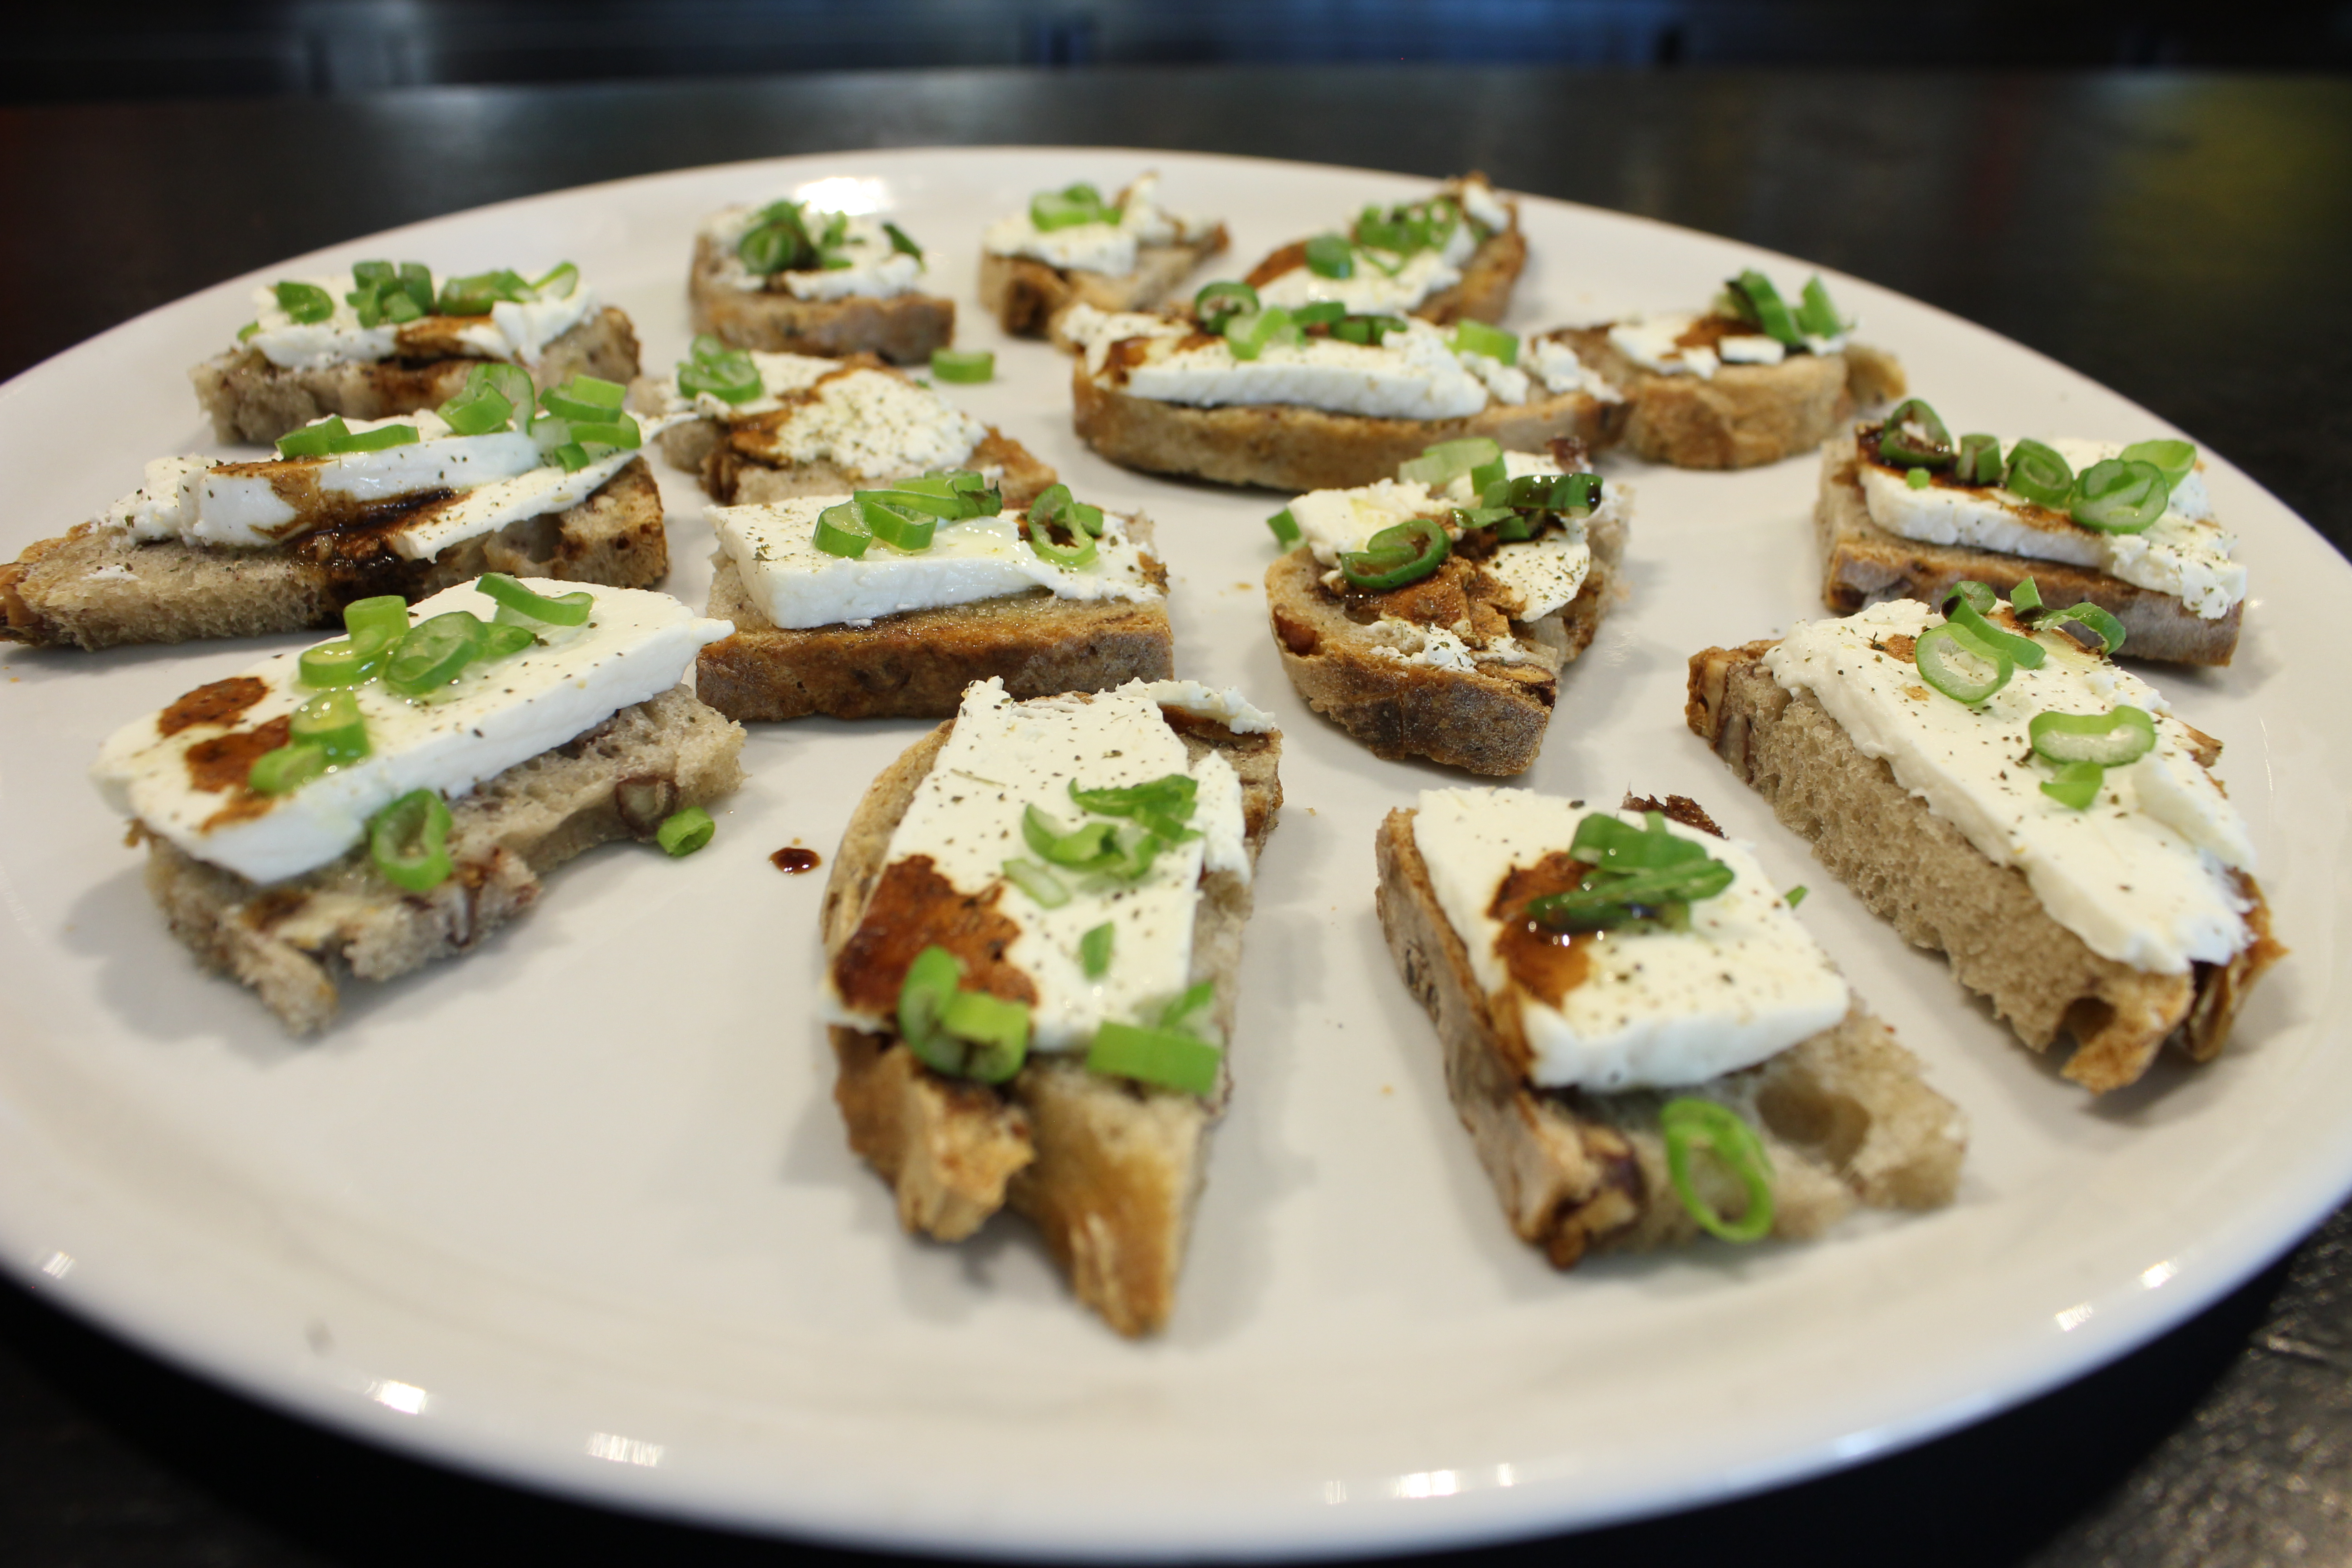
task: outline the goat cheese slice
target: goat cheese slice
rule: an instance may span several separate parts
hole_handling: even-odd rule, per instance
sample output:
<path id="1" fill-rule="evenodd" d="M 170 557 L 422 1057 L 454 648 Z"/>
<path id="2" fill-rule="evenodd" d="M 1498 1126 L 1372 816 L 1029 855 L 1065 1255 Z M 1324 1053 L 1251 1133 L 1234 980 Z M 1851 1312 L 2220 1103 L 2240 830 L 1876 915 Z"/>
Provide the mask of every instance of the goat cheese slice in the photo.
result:
<path id="1" fill-rule="evenodd" d="M 820 551 L 814 541 L 819 513 L 851 498 L 834 494 L 761 504 L 707 508 L 706 516 L 751 596 L 778 628 L 797 629 L 869 621 L 879 616 L 977 602 L 1045 588 L 1060 599 L 1076 602 L 1158 600 L 1165 594 L 1145 572 L 1140 548 L 1130 535 L 1128 518 L 1107 511 L 1095 561 L 1082 567 L 1060 566 L 1039 556 L 1025 538 L 1018 513 L 939 522 L 929 548 L 908 554 L 876 540 L 862 557 L 842 557 Z"/>
<path id="2" fill-rule="evenodd" d="M 2237 540 L 2214 519 L 2200 463 L 2174 488 L 2163 515 L 2143 533 L 2110 533 L 2090 529 L 2003 488 L 1936 483 L 1913 490 L 1899 468 L 1864 458 L 1857 469 L 1872 521 L 1898 536 L 1924 542 L 1965 545 L 2032 559 L 2083 565 L 2180 600 L 2201 619 L 2219 619 L 2245 598 L 2247 568 L 2232 558 Z M 2099 461 L 2121 456 L 2125 445 L 2057 437 L 2047 443 L 2079 474 Z"/>
<path id="3" fill-rule="evenodd" d="M 1160 710 L 1171 683 L 1132 682 L 1110 691 L 1015 701 L 994 679 L 968 687 L 951 732 L 890 838 L 885 867 L 919 857 L 961 897 L 980 898 L 1018 927 L 1003 957 L 1034 984 L 1031 1049 L 1048 1053 L 1084 1048 L 1103 1022 L 1151 1022 L 1193 979 L 1193 925 L 1203 870 L 1249 870 L 1239 778 L 1223 756 L 1211 752 L 1196 765 Z M 1030 857 L 1021 825 L 1031 805 L 1067 828 L 1081 820 L 1068 788 L 1123 787 L 1150 783 L 1172 773 L 1190 773 L 1199 784 L 1191 826 L 1202 836 L 1163 850 L 1140 880 L 1107 889 L 1074 879 L 1068 901 L 1048 910 L 1003 879 L 1003 862 Z M 830 969 L 824 998 L 828 1021 L 866 1029 L 893 1027 L 890 1018 L 846 1007 Z M 1098 978 L 1085 974 L 1080 939 L 1106 921 L 1115 927 L 1110 967 Z"/>
<path id="4" fill-rule="evenodd" d="M 465 318 L 430 316 L 406 325 L 388 322 L 363 328 L 348 296 L 357 289 L 353 276 L 348 272 L 302 279 L 323 290 L 334 303 L 332 315 L 317 322 L 297 322 L 278 302 L 275 282 L 252 289 L 256 330 L 238 346 L 255 349 L 278 368 L 314 370 L 344 363 L 381 362 L 413 345 L 425 347 L 433 357 L 442 357 L 453 342 L 473 356 L 536 365 L 549 344 L 585 319 L 600 303 L 593 288 L 578 278 L 565 296 L 526 301 L 498 301 L 487 316 Z"/>
<path id="5" fill-rule="evenodd" d="M 1612 932 L 1583 939 L 1585 976 L 1549 1001 L 1515 977 L 1501 947 L 1505 928 L 1493 911 L 1498 891 L 1513 868 L 1531 868 L 1551 852 L 1566 852 L 1585 816 L 1608 814 L 1638 827 L 1644 820 L 1638 812 L 1596 813 L 1567 800 L 1511 788 L 1455 788 L 1423 792 L 1412 827 L 1441 909 L 1463 943 L 1479 986 L 1489 996 L 1515 996 L 1532 1062 L 1528 1078 L 1538 1086 L 1608 1091 L 1690 1085 L 1751 1066 L 1838 1023 L 1851 1005 L 1847 984 L 1783 900 L 1748 847 L 1668 821 L 1667 831 L 1702 846 L 1735 875 L 1724 894 L 1691 904 L 1688 931 Z"/>
<path id="6" fill-rule="evenodd" d="M 1403 331 L 1390 331 L 1377 347 L 1328 337 L 1309 337 L 1297 343 L 1267 345 L 1255 360 L 1237 360 L 1223 338 L 1185 346 L 1181 340 L 1154 339 L 1143 361 L 1128 368 L 1122 390 L 1133 396 L 1196 406 L 1293 405 L 1364 416 L 1433 420 L 1467 416 L 1486 407 L 1489 389 L 1462 361 L 1441 331 L 1414 317 Z"/>
<path id="7" fill-rule="evenodd" d="M 702 647 L 732 634 L 731 623 L 700 617 L 667 594 L 528 578 L 525 584 L 549 596 L 584 590 L 597 601 L 587 623 L 572 627 L 533 626 L 542 643 L 508 658 L 472 666 L 446 692 L 424 701 L 406 700 L 374 681 L 354 689 L 372 751 L 285 795 L 260 795 L 246 790 L 237 767 L 268 748 L 253 736 L 315 693 L 299 681 L 299 650 L 276 655 L 215 688 L 252 682 L 225 721 L 182 722 L 180 704 L 131 722 L 104 742 L 90 776 L 108 805 L 198 858 L 264 884 L 327 865 L 362 841 L 370 817 L 397 797 L 422 787 L 453 798 L 499 773 L 577 736 L 620 710 L 670 689 Z M 500 606 L 470 584 L 460 584 L 415 605 L 413 622 L 457 609 L 493 620 Z"/>

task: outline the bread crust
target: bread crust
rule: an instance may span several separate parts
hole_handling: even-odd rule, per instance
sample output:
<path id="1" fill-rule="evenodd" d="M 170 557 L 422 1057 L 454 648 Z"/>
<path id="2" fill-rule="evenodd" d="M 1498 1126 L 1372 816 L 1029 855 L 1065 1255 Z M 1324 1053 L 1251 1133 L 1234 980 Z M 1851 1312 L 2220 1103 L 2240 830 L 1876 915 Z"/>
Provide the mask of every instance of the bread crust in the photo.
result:
<path id="1" fill-rule="evenodd" d="M 697 236 L 688 289 L 693 331 L 711 334 L 732 348 L 834 358 L 866 352 L 896 363 L 928 363 L 932 352 L 952 343 L 956 306 L 950 299 L 912 292 L 884 298 L 854 295 L 828 300 L 803 300 L 783 289 L 750 290 L 730 286 L 721 278 L 724 252 L 709 235 Z"/>
<path id="2" fill-rule="evenodd" d="M 892 1185 L 902 1226 L 945 1240 L 962 1239 L 1006 1204 L 1036 1223 L 1076 1294 L 1123 1336 L 1156 1331 L 1171 1312 L 1192 1206 L 1203 1180 L 1207 1127 L 1223 1109 L 1230 1076 L 1206 1099 L 1090 1073 L 1077 1061 L 1034 1055 L 1009 1084 L 997 1089 L 945 1078 L 922 1066 L 895 1037 L 831 1026 L 838 1072 L 835 1091 L 854 1150 Z M 875 781 L 854 814 L 834 862 L 820 924 L 830 965 L 859 928 L 887 861 L 889 838 L 952 731 L 953 720 L 917 742 Z M 1242 933 L 1252 904 L 1252 883 L 1228 871 L 1204 876 L 1195 921 L 1192 980 L 1215 983 L 1212 1016 L 1230 1039 Z M 1246 841 L 1255 863 L 1280 807 L 1279 734 L 1239 735 L 1205 721 L 1185 719 L 1177 725 L 1195 760 L 1212 748 L 1225 755 L 1242 779 Z"/>
<path id="3" fill-rule="evenodd" d="M 1060 318 L 1073 306 L 1083 303 L 1108 312 L 1144 310 L 1155 304 L 1184 280 L 1203 260 L 1224 250 L 1230 241 L 1223 224 L 1197 241 L 1164 246 L 1139 245 L 1135 270 L 1119 276 L 1054 267 L 1031 258 L 1007 257 L 982 251 L 979 277 L 979 298 L 1004 331 L 1013 336 L 1047 339 L 1066 351 L 1073 346 L 1059 331 Z"/>
<path id="4" fill-rule="evenodd" d="M 1466 437 L 1488 437 L 1508 450 L 1544 451 L 1556 438 L 1575 438 L 1594 451 L 1615 443 L 1622 427 L 1624 406 L 1574 391 L 1516 405 L 1491 404 L 1475 415 L 1452 419 L 1414 420 L 1335 414 L 1295 405 L 1192 406 L 1133 396 L 1090 374 L 1082 356 L 1073 367 L 1074 426 L 1082 439 L 1110 461 L 1143 471 L 1192 475 L 1225 483 L 1288 490 L 1350 488 L 1393 477 L 1398 467 L 1434 443 Z"/>
<path id="5" fill-rule="evenodd" d="M 688 805 L 708 806 L 740 785 L 742 731 L 678 688 L 622 710 L 580 737 L 509 768 L 448 803 L 453 822 L 446 844 L 457 869 L 427 894 L 405 893 L 376 872 L 364 844 L 320 870 L 265 886 L 194 858 L 162 837 L 150 836 L 146 882 L 172 931 L 205 965 L 254 989 L 292 1034 L 312 1033 L 333 1020 L 343 979 L 384 980 L 466 951 L 537 902 L 551 868 L 599 844 L 625 837 L 649 842 L 667 816 Z"/>
<path id="6" fill-rule="evenodd" d="M 1849 420 L 1855 409 L 1902 396 L 1906 384 L 1899 363 L 1884 351 L 1855 343 L 1838 354 L 1792 354 L 1776 365 L 1725 364 L 1708 380 L 1691 374 L 1661 375 L 1639 366 L 1610 343 L 1608 325 L 1552 333 L 1570 345 L 1584 363 L 1623 391 L 1629 408 L 1623 437 L 1628 447 L 1645 459 L 1689 468 L 1730 469 L 1769 464 L 1818 446 Z"/>
<path id="7" fill-rule="evenodd" d="M 1044 587 L 1017 595 L 879 617 L 862 626 L 840 625 L 802 629 L 778 629 L 747 592 L 736 564 L 719 552 L 708 614 L 734 622 L 735 634 L 701 650 L 696 685 L 702 700 L 734 720 L 781 721 L 819 714 L 845 719 L 887 717 L 952 718 L 969 684 L 998 676 L 1016 700 L 1075 690 L 1103 691 L 1135 679 L 1160 679 L 1172 677 L 1172 635 L 1165 597 L 1166 570 L 1150 552 L 1154 538 L 1148 518 L 1131 522 L 1130 534 L 1144 549 L 1145 573 L 1163 596 L 1142 602 L 1060 600 Z"/>
<path id="8" fill-rule="evenodd" d="M 1354 622 L 1340 599 L 1321 584 L 1324 569 L 1304 544 L 1271 564 L 1265 580 L 1271 628 L 1286 672 L 1301 697 L 1383 759 L 1418 756 L 1492 777 L 1519 773 L 1533 764 L 1541 748 L 1556 700 L 1558 670 L 1588 647 L 1614 596 L 1626 534 L 1622 520 L 1607 517 L 1588 526 L 1592 564 L 1575 600 L 1534 625 L 1513 621 L 1512 634 L 1547 658 L 1539 664 L 1485 667 L 1467 672 L 1439 668 L 1383 654 L 1370 627 Z"/>
<path id="9" fill-rule="evenodd" d="M 1835 614 L 1845 616 L 1869 605 L 1901 597 L 1936 605 L 1955 583 L 1971 579 L 1985 582 L 2005 598 L 2023 577 L 2032 575 L 2045 604 L 2054 607 L 2088 600 L 2116 616 L 2126 630 L 2125 648 L 2133 658 L 2203 666 L 2228 666 L 2234 654 L 2242 626 L 2243 601 L 2214 619 L 2200 618 L 2179 597 L 2130 584 L 2097 570 L 2059 562 L 2041 561 L 1967 546 L 1915 542 L 1882 528 L 1871 518 L 1860 476 L 1861 459 L 1853 439 L 1834 437 L 1824 445 L 1815 517 L 1816 539 L 1823 562 L 1822 602 Z"/>
<path id="10" fill-rule="evenodd" d="M 667 537 L 658 487 L 646 460 L 639 457 L 576 506 L 453 544 L 430 561 L 410 562 L 394 554 L 379 531 L 322 531 L 274 549 L 217 550 L 177 541 L 139 542 L 125 531 L 83 523 L 63 537 L 37 542 L 0 571 L 0 640 L 88 648 L 266 634 L 339 626 L 342 606 L 355 599 L 396 592 L 412 602 L 489 572 L 635 588 L 656 585 L 667 574 Z"/>
<path id="11" fill-rule="evenodd" d="M 2124 1087 L 2139 1079 L 2168 1039 L 2176 1039 L 2192 1061 L 2208 1062 L 2220 1053 L 2242 1000 L 2261 973 L 2287 952 L 2271 937 L 2268 908 L 2253 878 L 2239 875 L 2252 941 L 2227 964 L 2194 964 L 2188 974 L 2149 973 L 2101 956 L 2049 915 L 2020 870 L 1989 861 L 1957 827 L 1901 787 L 1885 761 L 1866 757 L 1811 693 L 1790 693 L 1762 663 L 1769 640 L 1703 651 L 1691 658 L 1685 721 L 1738 774 L 1767 799 L 1782 823 L 1812 843 L 1816 857 L 1913 944 L 1946 953 L 1957 980 L 1986 998 L 2030 1049 L 2045 1052 L 2063 1030 L 2077 1042 L 2062 1072 L 2096 1094 Z"/>
<path id="12" fill-rule="evenodd" d="M 1389 946 L 1408 987 L 1429 1013 L 1444 1045 L 1448 1090 L 1516 1233 L 1565 1270 L 1593 1251 L 1636 1251 L 1691 1242 L 1701 1232 L 1670 1184 L 1658 1115 L 1669 1098 L 1697 1097 L 1727 1106 L 1757 1130 L 1771 1157 L 1774 1173 L 1774 1237 L 1795 1240 L 1817 1235 L 1855 1205 L 1927 1210 L 1951 1201 L 1965 1150 L 1964 1122 L 1955 1107 L 1924 1083 L 1916 1059 L 1858 1000 L 1843 1021 L 1754 1067 L 1687 1088 L 1602 1094 L 1533 1088 L 1497 1028 L 1464 944 L 1444 916 L 1412 832 L 1413 809 L 1391 811 L 1377 834 L 1378 910 Z M 1736 1181 L 1706 1162 L 1694 1165 L 1692 1180 L 1718 1213 L 1737 1214 L 1745 1199 Z"/>
<path id="13" fill-rule="evenodd" d="M 189 371 L 200 404 L 222 442 L 268 443 L 329 414 L 373 419 L 433 408 L 460 392 L 477 359 L 465 357 L 337 364 L 319 369 L 278 368 L 251 347 L 240 347 L 201 363 Z M 530 368 L 534 384 L 543 391 L 580 373 L 626 384 L 638 374 L 639 347 L 627 315 L 607 305 L 551 342 L 538 364 Z"/>

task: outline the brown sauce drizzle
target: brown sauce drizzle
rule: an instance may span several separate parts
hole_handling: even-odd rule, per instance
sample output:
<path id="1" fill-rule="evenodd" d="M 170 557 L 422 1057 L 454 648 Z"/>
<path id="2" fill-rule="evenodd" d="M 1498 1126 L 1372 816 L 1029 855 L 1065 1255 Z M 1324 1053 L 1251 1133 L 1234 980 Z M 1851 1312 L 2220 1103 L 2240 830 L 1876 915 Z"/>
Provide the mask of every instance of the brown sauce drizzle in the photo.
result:
<path id="1" fill-rule="evenodd" d="M 238 676 L 210 683 L 182 695 L 158 715 L 157 727 L 160 736 L 168 737 L 197 724 L 227 724 L 268 693 L 268 682 L 252 676 Z"/>
<path id="2" fill-rule="evenodd" d="M 1545 1005 L 1557 1007 L 1565 995 L 1590 977 L 1591 948 L 1601 939 L 1598 932 L 1569 933 L 1555 931 L 1526 917 L 1525 907 L 1535 899 L 1574 889 L 1591 867 L 1562 851 L 1551 851 L 1530 867 L 1513 867 L 1500 883 L 1486 913 L 1503 927 L 1494 944 L 1512 980 Z"/>
<path id="3" fill-rule="evenodd" d="M 772 865 L 788 875 L 797 875 L 815 868 L 823 862 L 818 851 L 800 846 L 791 846 L 774 851 L 769 858 Z"/>
<path id="4" fill-rule="evenodd" d="M 999 881 L 979 895 L 965 895 L 938 872 L 930 857 L 919 854 L 892 863 L 883 871 L 858 927 L 833 963 L 834 984 L 845 1005 L 853 1011 L 893 1017 L 908 968 L 925 948 L 939 944 L 964 963 L 963 988 L 984 991 L 1008 1000 L 1034 1003 L 1037 995 L 1032 978 L 1003 957 L 1021 927 L 995 908 L 1005 886 Z"/>
<path id="5" fill-rule="evenodd" d="M 1245 276 L 1244 281 L 1253 289 L 1262 288 L 1282 275 L 1305 267 L 1307 263 L 1305 241 L 1285 245 L 1268 256 Z"/>
<path id="6" fill-rule="evenodd" d="M 280 715 L 252 730 L 215 737 L 194 744 L 184 753 L 194 790 L 217 792 L 236 788 L 241 790 L 255 761 L 266 752 L 289 743 L 291 715 Z"/>

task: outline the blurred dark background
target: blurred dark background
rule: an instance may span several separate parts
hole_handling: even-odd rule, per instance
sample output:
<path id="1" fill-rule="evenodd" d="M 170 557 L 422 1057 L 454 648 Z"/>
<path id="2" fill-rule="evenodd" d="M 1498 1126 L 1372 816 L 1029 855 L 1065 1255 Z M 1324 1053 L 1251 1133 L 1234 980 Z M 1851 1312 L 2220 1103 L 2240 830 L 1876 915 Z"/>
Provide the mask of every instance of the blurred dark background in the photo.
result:
<path id="1" fill-rule="evenodd" d="M 404 87 L 958 66 L 1402 61 L 1636 66 L 1785 65 L 2048 68 L 2157 67 L 2313 70 L 2352 68 L 2352 0 L 2299 0 L 2263 5 L 2175 3 L 2091 4 L 2021 0 L 252 0 L 167 5 L 131 1 L 24 13 L 0 35 L 0 102 L 30 103 L 183 97 L 335 95 Z"/>

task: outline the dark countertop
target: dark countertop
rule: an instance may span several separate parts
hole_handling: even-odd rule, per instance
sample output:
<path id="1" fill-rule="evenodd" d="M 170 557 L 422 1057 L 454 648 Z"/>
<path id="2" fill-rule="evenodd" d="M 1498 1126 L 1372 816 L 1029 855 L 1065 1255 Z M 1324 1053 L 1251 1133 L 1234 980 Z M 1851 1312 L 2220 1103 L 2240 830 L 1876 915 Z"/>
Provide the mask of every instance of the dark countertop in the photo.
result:
<path id="1" fill-rule="evenodd" d="M 931 71 L 598 87 L 446 89 L 335 100 L 226 101 L 0 111 L 1 374 L 12 374 L 131 316 L 288 254 L 512 195 L 711 162 L 887 144 L 1104 143 L 1256 154 L 1446 174 L 1480 166 L 1503 186 L 1612 207 L 1738 237 L 1850 271 L 1985 324 L 2115 387 L 2230 457 L 2345 549 L 2352 537 L 2352 81 L 2278 76 L 2068 75 L 1207 68 L 1100 72 Z M 1454 1556 L 1666 1563 L 1796 1551 L 1816 1563 L 2242 1564 L 2352 1558 L 2352 1209 L 2278 1265 L 2173 1333 L 2066 1388 L 1955 1436 L 1834 1477 L 1669 1520 Z M 103 1568 L 518 1561 L 746 1563 L 838 1554 L 628 1520 L 442 1472 L 299 1425 L 172 1370 L 0 1283 L 0 1561 Z"/>

